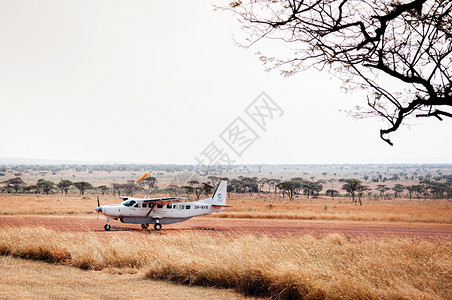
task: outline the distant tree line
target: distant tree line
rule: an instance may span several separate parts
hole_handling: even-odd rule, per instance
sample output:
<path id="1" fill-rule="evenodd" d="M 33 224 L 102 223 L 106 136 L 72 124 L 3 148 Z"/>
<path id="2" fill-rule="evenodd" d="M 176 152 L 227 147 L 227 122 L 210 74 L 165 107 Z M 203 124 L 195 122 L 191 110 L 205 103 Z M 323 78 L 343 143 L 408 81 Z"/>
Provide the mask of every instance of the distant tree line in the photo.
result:
<path id="1" fill-rule="evenodd" d="M 67 179 L 62 179 L 57 183 L 40 178 L 35 184 L 26 185 L 21 177 L 16 177 L 0 182 L 0 192 L 12 193 L 41 194 L 59 193 L 66 194 L 76 190 L 80 195 L 84 195 L 89 190 L 103 195 L 110 192 L 115 195 L 133 196 L 136 192 L 143 192 L 149 195 L 157 193 L 168 193 L 176 195 L 185 195 L 189 198 L 200 199 L 201 196 L 210 196 L 221 180 L 228 180 L 227 193 L 246 194 L 252 195 L 261 193 L 268 194 L 281 195 L 291 201 L 295 198 L 301 196 L 308 198 L 315 198 L 323 195 L 333 198 L 342 196 L 339 190 L 334 189 L 334 182 L 342 184 L 341 190 L 345 192 L 345 196 L 350 197 L 353 203 L 361 204 L 364 197 L 378 199 L 401 198 L 404 192 L 409 199 L 415 198 L 420 199 L 450 199 L 452 195 L 452 175 L 442 175 L 433 177 L 429 176 L 415 184 L 410 185 L 396 184 L 390 188 L 385 184 L 379 184 L 372 188 L 365 184 L 359 179 L 354 178 L 325 180 L 327 173 L 323 171 L 322 175 L 324 179 L 316 180 L 312 175 L 309 180 L 301 177 L 295 177 L 288 180 L 240 176 L 230 179 L 226 177 L 214 176 L 208 176 L 204 182 L 193 178 L 182 184 L 176 184 L 172 183 L 163 189 L 159 189 L 157 185 L 158 181 L 156 177 L 150 176 L 137 183 L 133 180 L 122 183 L 113 183 L 109 185 L 102 185 L 95 187 L 86 181 L 73 182 Z M 330 183 L 332 188 L 324 187 Z"/>
<path id="2" fill-rule="evenodd" d="M 94 188 L 90 183 L 83 181 L 77 182 L 73 182 L 69 180 L 60 180 L 60 182 L 56 183 L 55 182 L 43 179 L 39 179 L 35 184 L 28 185 L 19 177 L 15 177 L 2 182 L 3 186 L 0 189 L 1 192 L 12 193 L 39 194 L 49 194 L 56 193 L 60 192 L 64 194 L 68 194 L 70 188 L 73 187 L 81 194 L 79 195 L 84 195 L 86 191 Z M 98 187 L 99 189 L 102 187 Z"/>

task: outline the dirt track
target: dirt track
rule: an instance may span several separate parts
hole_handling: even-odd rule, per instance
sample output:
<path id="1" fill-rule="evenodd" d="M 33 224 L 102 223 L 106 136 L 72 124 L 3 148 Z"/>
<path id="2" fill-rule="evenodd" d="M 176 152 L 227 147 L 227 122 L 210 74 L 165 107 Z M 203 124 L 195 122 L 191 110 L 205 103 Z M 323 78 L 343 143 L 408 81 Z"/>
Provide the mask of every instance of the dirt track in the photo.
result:
<path id="1" fill-rule="evenodd" d="M 314 221 L 270 219 L 256 219 L 204 218 L 200 217 L 176 224 L 164 225 L 160 233 L 169 233 L 177 231 L 187 231 L 214 232 L 230 234 L 256 233 L 278 235 L 299 235 L 310 234 L 321 236 L 331 233 L 339 233 L 349 236 L 392 236 L 425 237 L 452 238 L 452 225 L 446 224 L 409 223 L 375 222 L 335 221 Z M 111 221 L 112 228 L 110 232 L 104 231 L 105 218 L 97 219 L 92 216 L 0 216 L 0 227 L 19 227 L 42 226 L 49 229 L 73 232 L 83 232 L 90 231 L 110 234 L 116 231 L 137 231 L 151 233 L 155 233 L 155 230 L 142 231 L 140 225 L 123 224 L 118 221 Z"/>

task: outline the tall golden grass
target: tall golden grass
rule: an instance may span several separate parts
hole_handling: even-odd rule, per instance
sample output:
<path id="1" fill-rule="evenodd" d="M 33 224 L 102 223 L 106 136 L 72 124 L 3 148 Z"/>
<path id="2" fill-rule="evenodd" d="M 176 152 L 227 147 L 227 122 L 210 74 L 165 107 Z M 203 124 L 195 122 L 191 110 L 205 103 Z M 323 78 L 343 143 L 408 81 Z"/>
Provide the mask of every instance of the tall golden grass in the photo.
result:
<path id="1" fill-rule="evenodd" d="M 143 273 L 137 269 L 106 269 L 101 272 L 91 272 L 66 266 L 16 258 L 9 256 L 0 256 L 0 299 L 5 300 L 28 299 L 50 300 L 61 299 L 94 299 L 98 300 L 105 299 L 165 299 L 210 300 L 225 299 L 238 300 L 243 299 L 252 300 L 232 289 L 215 289 L 199 286 L 190 286 L 161 281 L 143 280 Z"/>
<path id="2" fill-rule="evenodd" d="M 99 270 L 105 268 L 132 268 L 144 270 L 147 278 L 173 281 L 187 284 L 234 288 L 248 294 L 258 294 L 281 299 L 448 299 L 452 294 L 452 241 L 447 239 L 432 240 L 395 237 L 382 239 L 370 238 L 351 239 L 337 234 L 331 234 L 323 238 L 309 236 L 297 237 L 277 237 L 250 235 L 241 236 L 233 235 L 197 234 L 181 232 L 169 235 L 161 234 L 145 234 L 125 232 L 120 234 L 65 233 L 39 228 L 7 228 L 0 231 L 0 254 L 62 263 L 85 269 Z"/>

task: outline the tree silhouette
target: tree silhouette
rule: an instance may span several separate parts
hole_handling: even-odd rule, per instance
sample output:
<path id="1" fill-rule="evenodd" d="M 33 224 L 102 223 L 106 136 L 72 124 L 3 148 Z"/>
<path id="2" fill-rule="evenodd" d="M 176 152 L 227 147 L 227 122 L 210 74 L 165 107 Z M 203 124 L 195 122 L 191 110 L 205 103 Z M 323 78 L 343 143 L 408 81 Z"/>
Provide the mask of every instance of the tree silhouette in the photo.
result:
<path id="1" fill-rule="evenodd" d="M 212 193 L 214 187 L 208 183 L 204 183 L 206 182 L 202 183 L 202 192 L 206 195 L 208 195 Z"/>
<path id="2" fill-rule="evenodd" d="M 182 186 L 181 189 L 185 190 L 187 197 L 188 199 L 189 197 L 189 195 L 193 193 L 195 189 L 193 186 L 192 186 L 186 185 L 188 186 Z"/>
<path id="3" fill-rule="evenodd" d="M 149 176 L 145 178 L 140 182 L 146 183 L 148 185 L 149 189 L 149 193 L 151 196 L 152 192 L 152 189 L 156 186 L 157 180 L 157 178 L 150 176 Z"/>
<path id="4" fill-rule="evenodd" d="M 328 189 L 327 191 L 326 189 L 325 195 L 328 196 L 332 197 L 332 200 L 334 200 L 334 196 L 335 197 L 339 196 L 339 192 L 336 190 L 332 189 Z"/>
<path id="5" fill-rule="evenodd" d="M 62 192 L 63 193 L 67 195 L 70 187 L 73 185 L 73 182 L 69 180 L 60 180 L 60 181 L 57 185 L 57 186 Z"/>
<path id="6" fill-rule="evenodd" d="M 15 192 L 15 193 L 19 193 L 18 192 L 21 187 L 21 186 L 25 185 L 24 181 L 19 177 L 15 177 L 17 178 L 12 178 L 6 181 L 7 186 L 12 186 L 14 188 Z"/>
<path id="7" fill-rule="evenodd" d="M 51 181 L 43 180 L 38 180 L 37 184 L 36 185 L 38 188 L 42 190 L 45 194 L 49 194 L 54 187 L 55 185 L 55 183 Z"/>
<path id="8" fill-rule="evenodd" d="M 405 186 L 401 184 L 397 184 L 391 189 L 393 190 L 395 194 L 394 197 L 396 198 L 402 193 L 405 188 Z"/>
<path id="9" fill-rule="evenodd" d="M 96 188 L 101 191 L 102 196 L 103 195 L 108 191 L 108 187 L 106 185 L 102 185 Z"/>
<path id="10" fill-rule="evenodd" d="M 113 183 L 111 184 L 113 188 L 113 194 L 114 196 L 117 192 L 119 197 L 121 195 L 121 191 L 122 185 L 118 183 Z"/>
<path id="11" fill-rule="evenodd" d="M 291 179 L 291 181 L 301 182 L 301 189 L 303 190 L 303 194 L 307 196 L 308 200 L 310 196 L 318 196 L 319 192 L 323 189 L 323 187 L 320 180 L 316 182 L 304 180 L 304 179 L 300 177 L 296 177 Z M 312 181 L 315 177 L 311 177 Z"/>
<path id="12" fill-rule="evenodd" d="M 203 191 L 203 187 L 202 186 L 198 180 L 190 180 L 189 182 L 188 180 L 188 185 L 192 187 L 195 194 L 198 201 Z"/>
<path id="13" fill-rule="evenodd" d="M 389 190 L 391 188 L 389 188 L 385 185 L 384 184 L 380 184 L 379 186 L 378 184 L 376 190 L 380 192 L 380 196 L 384 199 L 385 199 L 385 192 Z"/>
<path id="14" fill-rule="evenodd" d="M 406 188 L 408 192 L 409 196 L 409 200 L 412 200 L 412 196 L 413 192 L 415 192 L 418 186 L 416 185 L 409 185 L 411 186 L 407 186 Z"/>
<path id="15" fill-rule="evenodd" d="M 221 177 L 213 176 L 208 176 L 208 178 L 212 183 L 213 186 L 218 186 L 218 185 L 222 179 Z"/>
<path id="16" fill-rule="evenodd" d="M 356 202 L 355 201 L 356 192 L 360 190 L 362 188 L 361 181 L 357 179 L 345 179 L 344 181 L 345 183 L 342 188 L 343 190 L 347 191 L 350 195 L 352 199 L 352 202 Z"/>
<path id="17" fill-rule="evenodd" d="M 86 190 L 90 189 L 94 188 L 93 187 L 90 183 L 82 181 L 83 182 L 77 182 L 73 183 L 74 187 L 75 187 L 79 190 L 80 194 L 81 195 L 83 196 L 86 191 Z"/>
<path id="18" fill-rule="evenodd" d="M 388 127 L 380 130 L 380 137 L 389 144 L 393 145 L 388 134 L 395 131 L 410 117 L 435 117 L 441 121 L 444 117 L 451 117 L 452 98 L 451 83 L 452 58 L 451 33 L 452 27 L 451 0 L 437 0 L 433 1 L 421 0 L 402 1 L 364 0 L 324 0 L 250 1 L 232 1 L 227 9 L 237 14 L 247 37 L 242 46 L 253 45 L 263 39 L 276 42 L 280 45 L 285 43 L 286 49 L 280 46 L 281 53 L 270 55 L 260 54 L 260 58 L 269 70 L 277 68 L 286 76 L 314 67 L 321 70 L 327 69 L 343 81 L 345 90 L 364 89 L 368 92 L 367 107 L 359 107 L 351 114 L 358 118 L 376 116 L 387 121 Z"/>
<path id="19" fill-rule="evenodd" d="M 274 189 L 274 193 L 276 196 L 277 192 L 278 187 L 277 189 L 277 187 L 278 183 L 282 182 L 280 181 L 282 180 L 273 178 L 268 180 L 269 191 L 270 193 L 270 189 L 272 188 Z"/>
<path id="20" fill-rule="evenodd" d="M 298 181 L 284 181 L 277 184 L 277 186 L 278 188 L 288 193 L 289 199 L 290 201 L 293 200 L 294 193 L 302 188 L 302 183 Z"/>
<path id="21" fill-rule="evenodd" d="M 121 183 L 121 187 L 124 191 L 127 196 L 133 196 L 134 192 L 139 189 L 139 186 L 133 180 L 126 183 L 122 184 Z"/>

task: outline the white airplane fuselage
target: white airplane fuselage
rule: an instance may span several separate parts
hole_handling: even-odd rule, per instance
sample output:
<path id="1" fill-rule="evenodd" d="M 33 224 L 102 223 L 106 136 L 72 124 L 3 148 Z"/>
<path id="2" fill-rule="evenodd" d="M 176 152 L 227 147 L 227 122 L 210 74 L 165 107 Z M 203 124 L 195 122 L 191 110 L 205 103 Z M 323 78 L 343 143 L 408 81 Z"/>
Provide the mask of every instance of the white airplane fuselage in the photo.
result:
<path id="1" fill-rule="evenodd" d="M 100 207 L 103 214 L 108 217 L 115 219 L 119 219 L 124 223 L 138 223 L 156 224 L 154 223 L 168 224 L 177 222 L 181 219 L 185 220 L 197 216 L 219 212 L 228 206 L 213 206 L 210 204 L 203 202 L 206 199 L 194 202 L 182 202 L 167 204 L 163 204 L 147 203 L 142 199 L 129 198 L 121 204 L 105 205 Z M 133 205 L 127 206 L 132 201 L 134 201 Z"/>
<path id="2" fill-rule="evenodd" d="M 113 204 L 100 206 L 95 209 L 96 212 L 104 214 L 107 218 L 106 230 L 110 230 L 109 219 L 119 220 L 124 223 L 142 224 L 142 228 L 148 228 L 148 224 L 154 224 L 154 229 L 161 230 L 161 224 L 169 224 L 184 221 L 196 216 L 210 214 L 218 212 L 230 206 L 226 205 L 227 187 L 227 182 L 222 180 L 212 197 L 193 202 L 185 202 L 185 198 L 177 197 L 156 198 L 152 199 L 141 198 L 123 197 L 124 201 L 120 204 Z"/>

